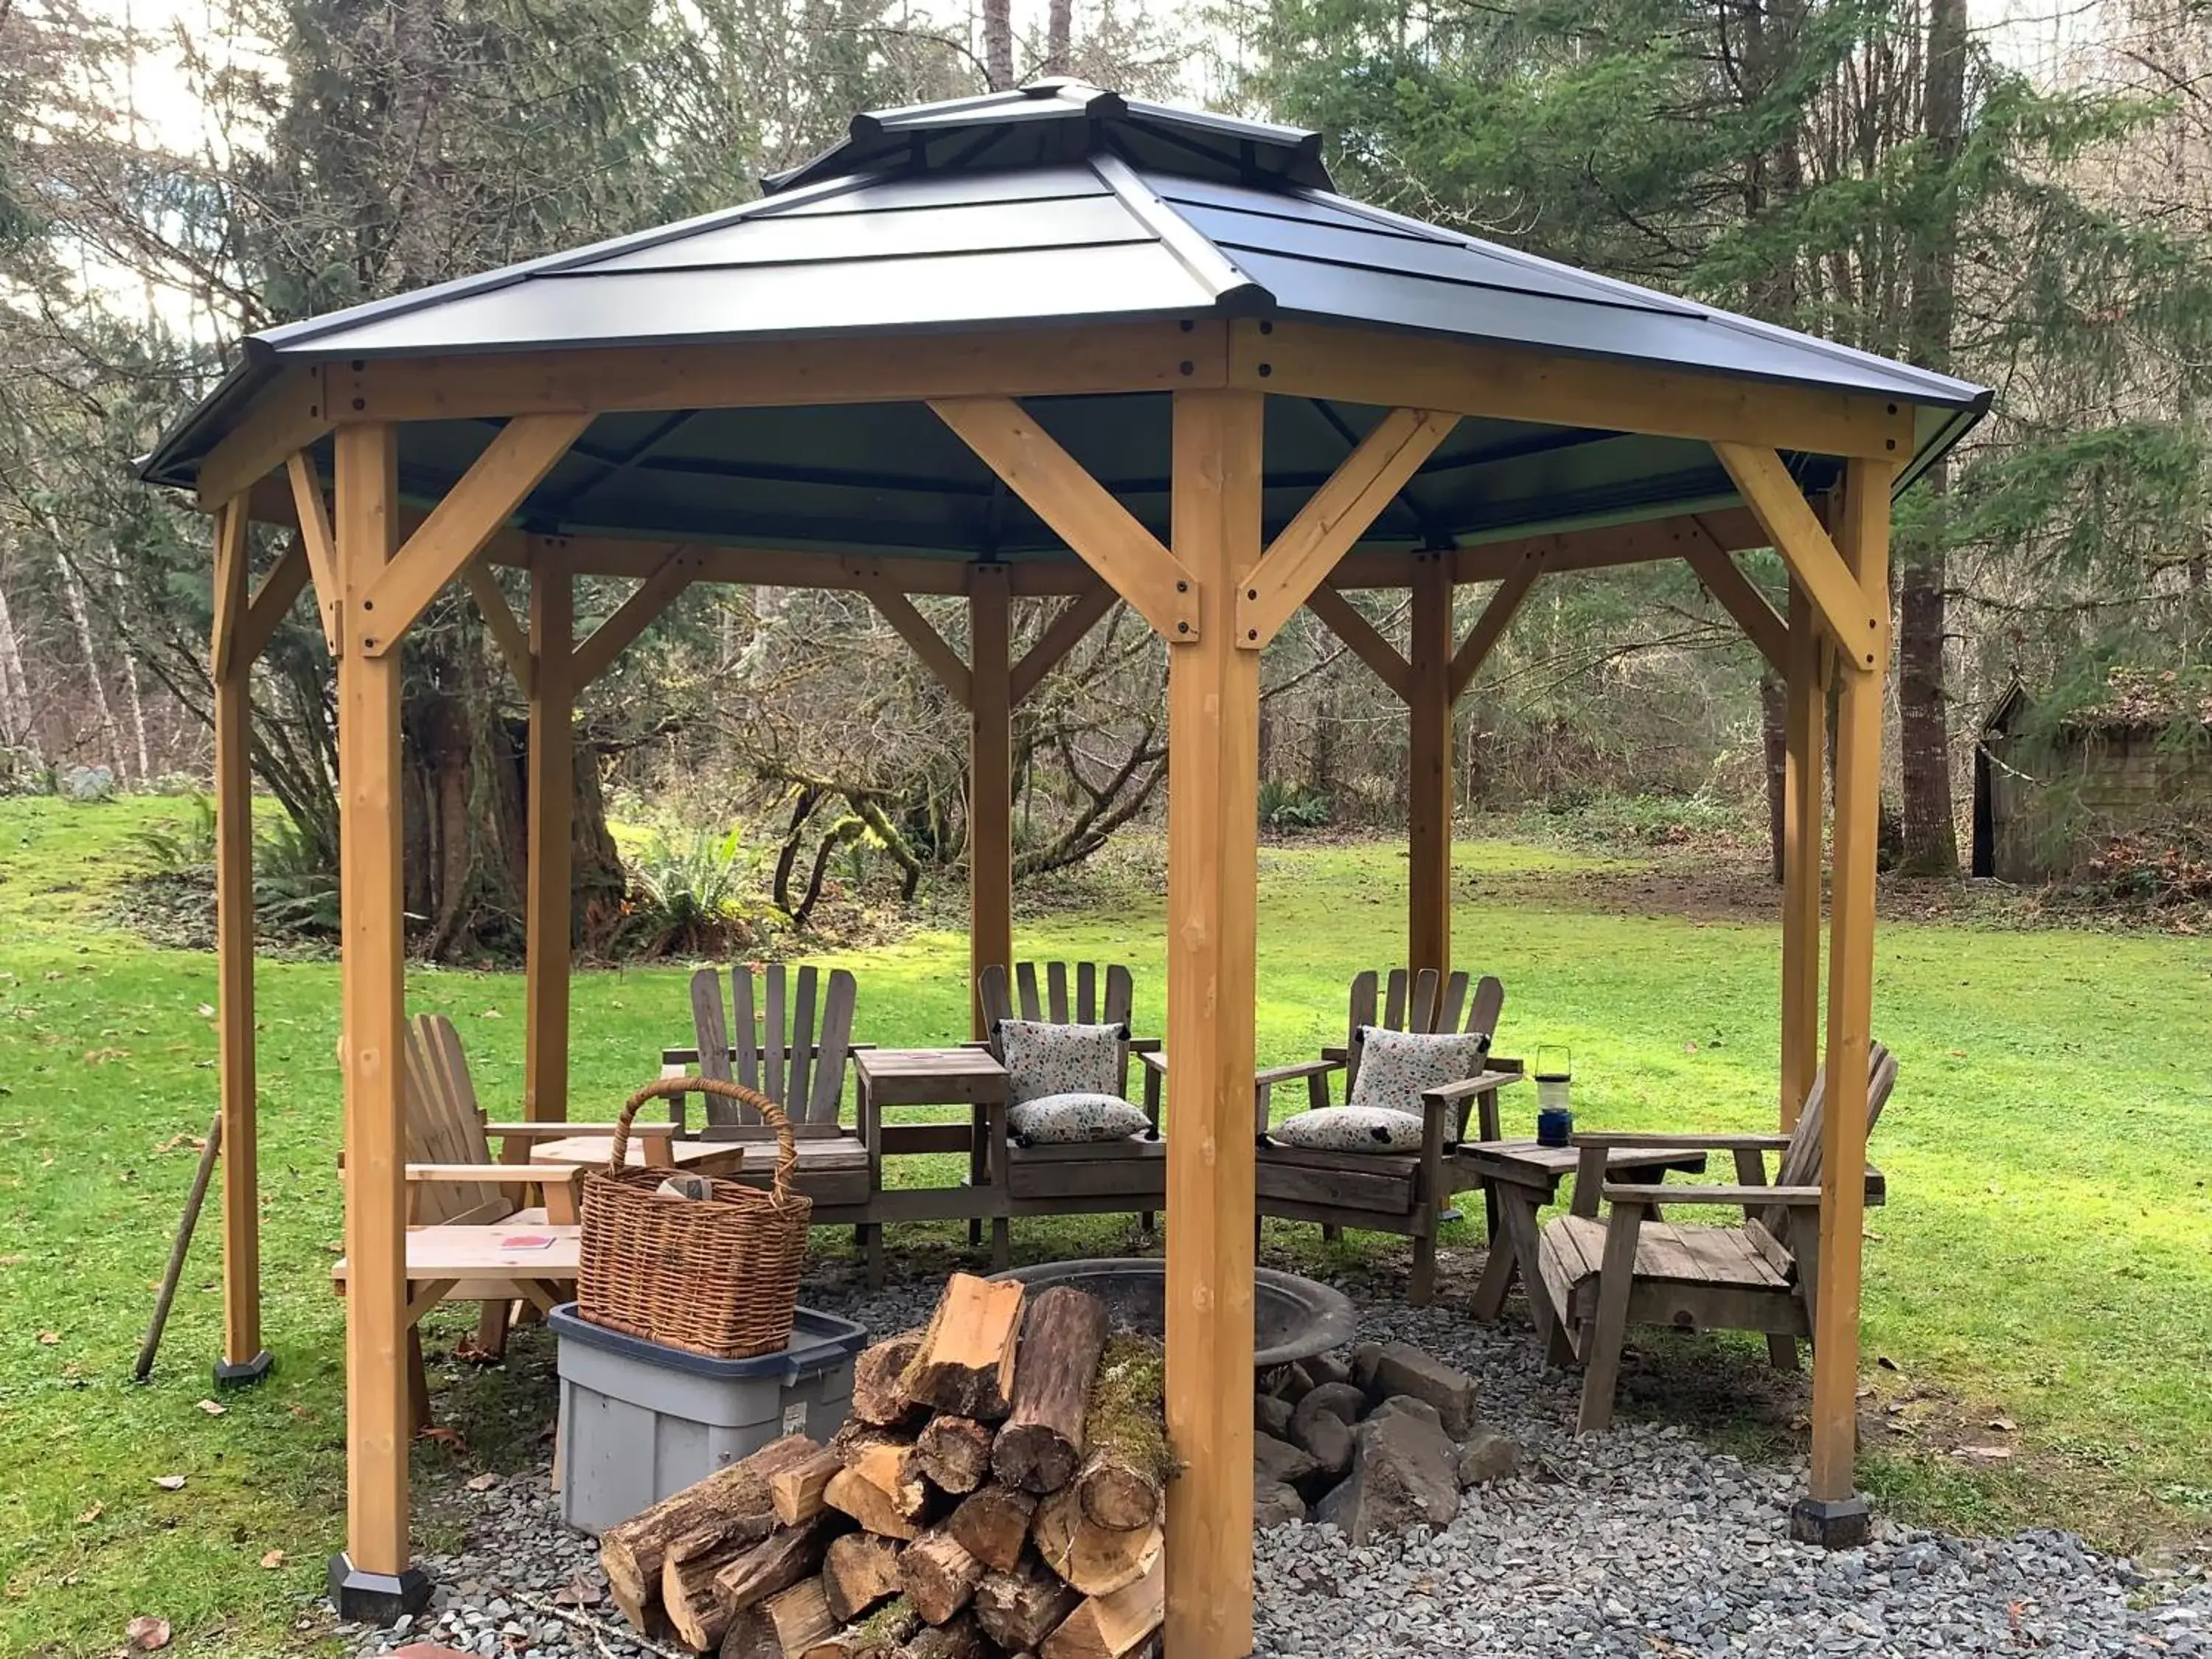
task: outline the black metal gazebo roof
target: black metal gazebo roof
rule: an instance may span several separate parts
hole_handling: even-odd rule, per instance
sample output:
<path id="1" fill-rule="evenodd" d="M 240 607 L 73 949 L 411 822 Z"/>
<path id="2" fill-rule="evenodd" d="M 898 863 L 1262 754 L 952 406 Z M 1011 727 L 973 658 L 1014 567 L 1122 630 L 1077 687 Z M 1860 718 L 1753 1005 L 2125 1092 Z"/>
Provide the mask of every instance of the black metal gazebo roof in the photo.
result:
<path id="1" fill-rule="evenodd" d="M 272 379 L 290 364 L 435 354 L 517 353 L 1228 316 L 1292 318 L 1898 400 L 1919 411 L 1905 483 L 1985 411 L 1990 394 L 1964 382 L 1544 260 L 1334 194 L 1313 133 L 1143 103 L 1079 84 L 1053 81 L 1012 92 L 855 117 L 849 138 L 740 207 L 272 330 L 246 340 L 245 361 L 147 462 L 151 481 L 188 486 L 207 452 Z M 531 531 L 972 558 L 1073 557 L 925 405 L 879 404 L 604 414 L 527 498 L 520 518 Z M 1505 420 L 1465 419 L 1380 517 L 1364 546 L 1430 548 L 1733 506 L 1736 490 L 1705 442 Z M 1031 400 L 1035 418 L 1158 535 L 1168 519 L 1169 397 L 1150 393 Z M 1270 398 L 1266 445 L 1268 530 L 1280 527 L 1384 412 L 1361 404 Z M 399 440 L 402 492 L 425 501 L 441 497 L 496 434 L 492 420 L 410 422 Z M 1807 489 L 1825 488 L 1839 471 L 1831 457 L 1787 455 Z"/>

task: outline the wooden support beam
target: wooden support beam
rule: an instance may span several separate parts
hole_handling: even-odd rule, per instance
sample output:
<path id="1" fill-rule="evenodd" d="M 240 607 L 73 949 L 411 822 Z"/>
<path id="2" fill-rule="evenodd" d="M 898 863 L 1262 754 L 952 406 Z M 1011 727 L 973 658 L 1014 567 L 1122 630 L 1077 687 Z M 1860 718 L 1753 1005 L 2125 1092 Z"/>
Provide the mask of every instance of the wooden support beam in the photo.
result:
<path id="1" fill-rule="evenodd" d="M 335 659 L 340 647 L 343 609 L 332 532 L 321 482 L 304 451 L 295 451 L 286 460 L 295 524 L 307 558 L 326 644 Z"/>
<path id="2" fill-rule="evenodd" d="M 970 669 L 904 594 L 888 586 L 877 585 L 863 589 L 871 604 L 906 642 L 956 703 L 964 708 L 970 704 Z"/>
<path id="3" fill-rule="evenodd" d="M 1200 609 L 1191 573 L 1012 398 L 987 397 L 932 400 L 930 407 L 1064 542 L 1170 641 L 1194 640 L 1200 633 Z"/>
<path id="4" fill-rule="evenodd" d="M 1742 573 L 1729 553 L 1715 544 L 1686 552 L 1685 559 L 1714 599 L 1726 610 L 1771 668 L 1786 678 L 1789 672 L 1788 628 L 1762 592 Z"/>
<path id="5" fill-rule="evenodd" d="M 397 1577 L 409 1567 L 409 1453 L 414 1423 L 410 1401 L 404 1268 L 404 910 L 400 775 L 400 657 L 368 655 L 349 635 L 338 662 L 342 939 L 342 1059 L 344 1075 L 345 1243 L 350 1269 L 346 1297 L 347 1552 L 334 1571 L 344 1615 L 343 1574 Z M 355 613 L 387 565 L 397 540 L 397 442 L 390 426 L 372 424 L 341 428 L 337 437 L 336 554 L 349 615 Z"/>
<path id="6" fill-rule="evenodd" d="M 1024 700 L 1121 599 L 1109 584 L 1096 581 L 1060 609 L 1043 633 L 1012 670 L 1011 698 L 1017 706 Z"/>
<path id="7" fill-rule="evenodd" d="M 1880 605 L 1871 605 L 1776 450 L 1751 444 L 1717 442 L 1712 446 L 1749 507 L 1809 597 L 1838 647 L 1838 661 L 1856 673 L 1870 672 L 1887 659 L 1888 645 L 1887 593 Z"/>
<path id="8" fill-rule="evenodd" d="M 1501 579 L 1498 588 L 1449 662 L 1449 696 L 1455 704 L 1463 694 L 1516 616 L 1544 567 L 1540 562 L 1530 558 Z"/>
<path id="9" fill-rule="evenodd" d="M 236 629 L 235 646 L 239 657 L 249 667 L 258 660 L 308 581 L 309 568 L 302 541 L 295 534 L 256 586 Z"/>
<path id="10" fill-rule="evenodd" d="M 1221 321 L 1160 321 L 1121 325 L 1084 324 L 879 339 L 844 338 L 586 349 L 544 353 L 369 360 L 328 366 L 331 398 L 354 418 L 400 421 L 493 417 L 534 413 L 789 406 L 987 396 L 1097 395 L 1223 385 L 1227 374 L 1227 333 Z"/>
<path id="11" fill-rule="evenodd" d="M 698 563 L 688 548 L 676 550 L 574 649 L 568 678 L 572 695 L 598 679 L 611 667 L 616 659 L 693 583 Z"/>
<path id="12" fill-rule="evenodd" d="M 464 569 L 464 578 L 487 629 L 526 699 L 530 696 L 534 680 L 534 664 L 528 635 L 522 623 L 517 618 L 491 569 L 483 560 L 471 562 Z"/>
<path id="13" fill-rule="evenodd" d="M 1427 554 L 1416 558 L 1410 601 L 1408 854 L 1408 969 L 1416 975 L 1432 969 L 1441 976 L 1450 972 L 1450 846 L 1453 811 L 1452 749 L 1453 590 L 1448 555 Z M 1418 1285 L 1413 1293 L 1419 1302 L 1426 1297 Z"/>
<path id="14" fill-rule="evenodd" d="M 309 447 L 331 429 L 320 368 L 303 367 L 288 370 L 258 395 L 252 406 L 200 463 L 195 479 L 196 494 L 203 507 L 216 507 L 232 500 L 286 464 L 289 456 Z"/>
<path id="15" fill-rule="evenodd" d="M 1010 659 L 1011 604 L 1005 564 L 973 566 L 969 603 L 970 647 L 969 846 L 969 849 L 971 1035 L 979 1040 L 988 1034 L 976 982 L 985 966 L 1012 969 L 1012 697 Z"/>
<path id="16" fill-rule="evenodd" d="M 215 566 L 214 714 L 218 1057 L 222 1191 L 223 1373 L 243 1377 L 265 1364 L 261 1340 L 254 978 L 255 920 L 253 891 L 250 684 L 255 650 L 237 635 L 250 629 L 252 608 L 244 599 L 247 545 L 245 502 L 237 499 L 219 515 Z"/>
<path id="17" fill-rule="evenodd" d="M 1411 696 L 1411 670 L 1408 664 L 1334 586 L 1323 583 L 1307 595 L 1306 606 L 1403 702 Z"/>
<path id="18" fill-rule="evenodd" d="M 1819 1255 L 1814 1316 L 1814 1364 L 1809 1494 L 1816 1502 L 1850 1498 L 1854 1489 L 1869 1071 L 1872 1004 L 1885 654 L 1872 668 L 1844 677 L 1838 714 Z M 1887 463 L 1858 461 L 1847 470 L 1842 520 L 1843 560 L 1863 605 L 1887 612 L 1889 493 L 1895 469 Z"/>
<path id="19" fill-rule="evenodd" d="M 550 564 L 532 573 L 530 634 L 534 657 L 528 710 L 525 1118 L 531 1121 L 566 1120 L 568 1113 L 572 910 L 571 849 L 575 757 L 573 723 L 576 687 L 573 579 L 566 570 Z"/>
<path id="20" fill-rule="evenodd" d="M 1318 397 L 1392 407 L 1408 404 L 1474 416 L 1760 446 L 1830 455 L 1902 459 L 1911 453 L 1912 406 L 1876 398 L 1754 382 L 1674 368 L 1558 355 L 1480 342 L 1279 319 L 1238 320 L 1231 325 L 1230 382 L 1284 396 Z"/>
<path id="21" fill-rule="evenodd" d="M 587 414 L 520 415 L 509 421 L 459 481 L 446 493 L 362 600 L 349 623 L 349 638 L 357 634 L 366 652 L 378 656 L 390 650 L 432 600 L 479 552 L 591 422 Z"/>
<path id="22" fill-rule="evenodd" d="M 1457 414 L 1402 408 L 1391 410 L 1311 497 L 1268 548 L 1241 590 L 1237 610 L 1237 643 L 1248 649 L 1263 648 L 1374 522 L 1459 422 Z"/>
<path id="23" fill-rule="evenodd" d="M 1169 656 L 1168 1049 L 1173 1129 L 1168 1142 L 1169 1237 L 1166 1271 L 1166 1410 L 1169 1439 L 1182 1473 L 1168 1487 L 1164 1650 L 1180 1659 L 1244 1659 L 1253 1648 L 1253 1418 L 1249 1399 L 1254 1350 L 1255 1182 L 1253 1067 L 1255 1056 L 1258 653 L 1237 648 L 1232 629 L 1216 627 L 1196 643 L 1170 644 Z M 1257 392 L 1178 392 L 1173 419 L 1173 543 L 1220 615 L 1260 558 L 1262 398 Z"/>
<path id="24" fill-rule="evenodd" d="M 1827 681 L 1825 641 L 1808 601 L 1795 582 L 1790 585 L 1787 634 L 1784 842 L 1780 1128 L 1793 1130 L 1813 1086 L 1820 1060 L 1820 933 L 1822 916 Z"/>

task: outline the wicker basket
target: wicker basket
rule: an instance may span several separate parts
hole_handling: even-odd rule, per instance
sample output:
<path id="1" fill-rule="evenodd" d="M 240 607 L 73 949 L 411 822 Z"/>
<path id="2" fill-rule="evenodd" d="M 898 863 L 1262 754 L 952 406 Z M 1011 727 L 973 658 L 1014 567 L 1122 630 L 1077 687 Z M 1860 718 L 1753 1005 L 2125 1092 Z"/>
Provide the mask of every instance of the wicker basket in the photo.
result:
<path id="1" fill-rule="evenodd" d="M 734 1082 L 690 1076 L 659 1079 L 635 1093 L 621 1109 L 607 1169 L 583 1175 L 578 1312 L 590 1322 L 668 1346 L 720 1359 L 750 1358 L 781 1349 L 791 1337 L 812 1202 L 793 1190 L 798 1152 L 789 1121 L 771 1100 Z M 727 1179 L 714 1179 L 708 1200 L 687 1200 L 658 1193 L 669 1169 L 626 1167 L 629 1126 L 637 1109 L 648 1101 L 691 1092 L 715 1094 L 753 1108 L 776 1131 L 778 1152 L 772 1188 L 765 1191 Z"/>

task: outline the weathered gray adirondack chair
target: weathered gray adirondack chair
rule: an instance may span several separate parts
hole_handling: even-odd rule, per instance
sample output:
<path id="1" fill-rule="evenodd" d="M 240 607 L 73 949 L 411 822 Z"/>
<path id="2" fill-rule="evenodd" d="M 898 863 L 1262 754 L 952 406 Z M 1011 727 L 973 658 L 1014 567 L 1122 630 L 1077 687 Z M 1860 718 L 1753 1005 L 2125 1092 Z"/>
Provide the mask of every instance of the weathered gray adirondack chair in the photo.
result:
<path id="1" fill-rule="evenodd" d="M 1165 1199 L 1165 1143 L 1160 1137 L 1160 1070 L 1149 1062 L 1144 1066 L 1143 1109 L 1151 1124 L 1148 1133 L 1130 1139 L 1086 1145 L 1019 1146 L 1012 1142 L 1004 1107 L 993 1112 L 988 1146 L 989 1178 L 1004 1184 L 1006 1212 L 1009 1216 L 1136 1212 L 1149 1232 Z M 1003 1060 L 997 1033 L 1000 1020 L 1012 1018 L 1060 1024 L 1128 1025 L 1133 996 L 1132 977 L 1126 966 L 1054 962 L 1040 965 L 1026 962 L 1015 964 L 1012 975 L 1001 965 L 987 966 L 977 977 L 992 1053 Z M 1119 1091 L 1127 1098 L 1129 1055 L 1148 1062 L 1158 1058 L 1159 1040 L 1133 1037 L 1123 1044 Z M 994 1223 L 994 1261 L 1003 1267 L 1006 1249 L 1004 1225 Z"/>
<path id="2" fill-rule="evenodd" d="M 1544 1226 L 1539 1246 L 1540 1285 L 1528 1290 L 1549 1298 L 1553 1363 L 1580 1359 L 1585 1370 L 1577 1428 L 1588 1433 L 1609 1427 L 1625 1331 L 1631 1323 L 1763 1332 L 1777 1368 L 1795 1368 L 1797 1340 L 1813 1334 L 1817 1283 L 1826 1073 L 1817 1079 L 1794 1131 L 1789 1134 L 1578 1133 L 1580 1154 L 1572 1212 Z M 1734 1153 L 1739 1178 L 1734 1185 L 1654 1185 L 1607 1180 L 1607 1153 L 1618 1148 L 1674 1148 Z M 1870 1134 L 1894 1086 L 1896 1060 L 1878 1042 L 1869 1050 L 1868 1131 Z M 1678 1226 L 1662 1218 L 1663 1205 L 1740 1206 L 1745 1219 L 1736 1226 Z M 1869 1169 L 1866 1201 L 1879 1205 L 1887 1195 L 1880 1171 Z M 1765 1181 L 1765 1152 L 1781 1153 L 1772 1184 Z"/>
<path id="3" fill-rule="evenodd" d="M 730 1002 L 725 1004 L 720 971 L 707 967 L 695 972 L 690 983 L 696 1047 L 664 1050 L 664 1073 L 690 1071 L 754 1089 L 781 1106 L 792 1123 L 799 1155 L 798 1189 L 813 1200 L 815 1224 L 866 1224 L 873 1193 L 870 1151 L 858 1127 L 841 1121 L 840 1115 L 854 1017 L 857 986 L 850 971 L 775 963 L 763 969 L 757 1000 L 752 971 L 742 963 L 728 969 Z M 701 1139 L 750 1142 L 738 1179 L 766 1187 L 770 1179 L 776 1144 L 775 1133 L 748 1107 L 708 1095 Z"/>
<path id="4" fill-rule="evenodd" d="M 1413 1239 L 1414 1261 L 1409 1295 L 1415 1305 L 1425 1305 L 1433 1297 L 1437 1228 L 1454 1190 L 1448 1149 L 1466 1136 L 1468 1115 L 1480 1103 L 1484 1133 L 1496 1133 L 1495 1091 L 1518 1073 L 1493 1068 L 1424 1097 L 1425 1138 L 1419 1153 L 1344 1152 L 1291 1147 L 1267 1139 L 1274 1086 L 1303 1079 L 1308 1085 L 1308 1109 L 1330 1105 L 1328 1079 L 1340 1070 L 1348 1103 L 1358 1076 L 1364 1030 L 1374 1026 L 1426 1034 L 1462 1031 L 1487 1037 L 1494 1034 L 1504 994 L 1501 981 L 1487 975 L 1471 985 L 1468 974 L 1399 969 L 1384 977 L 1370 969 L 1351 983 L 1347 1038 L 1343 1048 L 1325 1048 L 1321 1060 L 1262 1070 L 1256 1077 L 1258 1212 L 1263 1216 L 1321 1223 L 1328 1237 L 1346 1226 L 1398 1233 Z"/>

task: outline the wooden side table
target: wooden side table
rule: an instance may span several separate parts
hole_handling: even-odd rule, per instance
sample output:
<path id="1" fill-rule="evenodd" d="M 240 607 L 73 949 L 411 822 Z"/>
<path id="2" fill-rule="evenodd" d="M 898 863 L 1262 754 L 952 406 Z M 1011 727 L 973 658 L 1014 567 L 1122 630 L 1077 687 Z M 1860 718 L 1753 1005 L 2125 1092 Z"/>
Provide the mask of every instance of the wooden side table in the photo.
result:
<path id="1" fill-rule="evenodd" d="M 968 1219 L 976 1237 L 982 1220 L 991 1221 L 994 1264 L 1004 1267 L 1011 1249 L 1005 1195 L 987 1159 L 994 1119 L 1006 1112 L 1008 1084 L 1005 1070 L 986 1048 L 971 1046 L 950 1048 L 857 1048 L 853 1054 L 860 1133 L 870 1152 L 871 1219 L 860 1227 L 870 1285 L 884 1282 L 882 1226 L 885 1222 Z M 969 1156 L 969 1178 L 965 1185 L 885 1190 L 881 1177 L 884 1155 L 963 1152 Z M 971 1109 L 969 1122 L 886 1124 L 881 1119 L 885 1107 L 963 1104 Z"/>

